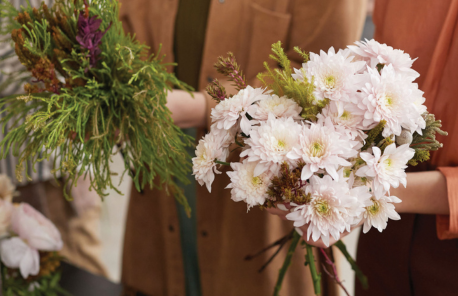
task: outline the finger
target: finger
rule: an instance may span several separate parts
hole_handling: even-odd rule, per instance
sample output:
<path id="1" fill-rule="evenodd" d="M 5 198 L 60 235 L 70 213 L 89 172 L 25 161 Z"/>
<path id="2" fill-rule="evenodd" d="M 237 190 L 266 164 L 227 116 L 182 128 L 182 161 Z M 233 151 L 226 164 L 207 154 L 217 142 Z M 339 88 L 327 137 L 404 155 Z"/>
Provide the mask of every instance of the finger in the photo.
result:
<path id="1" fill-rule="evenodd" d="M 289 213 L 287 212 L 286 212 L 277 208 L 269 208 L 265 210 L 271 214 L 281 216 L 287 216 L 285 215 Z"/>

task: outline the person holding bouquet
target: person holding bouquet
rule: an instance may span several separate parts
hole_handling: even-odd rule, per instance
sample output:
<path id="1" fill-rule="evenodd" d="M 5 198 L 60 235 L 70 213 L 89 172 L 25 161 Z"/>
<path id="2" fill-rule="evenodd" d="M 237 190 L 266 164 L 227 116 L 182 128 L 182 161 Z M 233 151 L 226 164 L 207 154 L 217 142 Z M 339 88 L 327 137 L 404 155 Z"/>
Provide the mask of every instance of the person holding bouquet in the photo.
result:
<path id="1" fill-rule="evenodd" d="M 455 53 L 458 51 L 458 1 L 454 0 L 437 2 L 421 1 L 376 1 L 373 19 L 376 26 L 375 40 L 393 47 L 402 49 L 413 58 L 417 58 L 412 67 L 421 75 L 416 81 L 420 89 L 424 91 L 428 111 L 442 120 L 442 128 L 448 132 L 448 137 L 438 135 L 438 139 L 444 147 L 432 153 L 430 161 L 412 168 L 407 175 L 407 187 L 400 186 L 389 191 L 391 195 L 399 197 L 403 202 L 396 204 L 396 211 L 401 214 L 401 219 L 380 233 L 373 229 L 359 238 L 357 262 L 369 281 L 369 289 L 365 290 L 356 282 L 356 296 L 397 296 L 456 295 L 458 288 L 456 278 L 458 271 L 458 175 L 456 147 L 458 143 L 456 132 L 458 125 L 456 113 L 458 102 L 456 98 L 458 73 L 458 59 Z M 389 52 L 381 48 L 371 48 L 367 42 L 366 51 L 378 52 L 380 57 L 389 59 Z M 315 242 L 311 239 L 306 242 L 319 247 L 326 247 L 321 240 Z M 269 211 L 284 218 L 285 212 L 275 209 Z M 306 233 L 307 225 L 301 229 Z M 331 244 L 336 242 L 331 239 Z"/>
<path id="2" fill-rule="evenodd" d="M 214 78 L 218 78 L 229 93 L 233 86 L 212 67 L 218 57 L 233 52 L 242 66 L 247 79 L 253 85 L 257 73 L 263 71 L 263 61 L 268 60 L 271 44 L 280 40 L 287 45 L 287 51 L 299 69 L 301 57 L 292 50 L 293 44 L 309 52 L 331 47 L 342 48 L 360 38 L 366 12 L 364 0 L 327 1 L 244 1 L 221 0 L 191 1 L 185 0 L 159 1 L 129 0 L 122 3 L 120 16 L 126 31 L 136 35 L 137 40 L 147 43 L 155 52 L 162 45 L 161 54 L 165 54 L 165 61 L 179 64 L 175 70 L 177 77 L 197 90 L 193 98 L 186 92 L 175 90 L 168 95 L 168 106 L 177 125 L 182 128 L 199 127 L 197 132 L 190 130 L 198 139 L 210 125 L 210 111 L 216 103 L 202 91 Z M 230 191 L 224 189 L 230 181 L 224 171 L 216 177 L 212 193 L 208 194 L 206 187 L 195 186 L 195 181 L 185 187 L 185 192 L 193 211 L 189 220 L 185 214 L 164 191 L 145 189 L 143 193 L 132 190 L 127 219 L 124 248 L 122 280 L 126 287 L 126 295 L 270 295 L 282 260 L 275 260 L 261 273 L 257 273 L 257 269 L 264 264 L 272 252 L 248 262 L 244 260 L 247 255 L 261 249 L 283 236 L 291 230 L 290 224 L 276 219 L 265 212 L 253 209 L 251 215 L 246 215 L 246 206 L 230 201 Z M 283 292 L 287 295 L 312 295 L 313 287 L 299 254 L 286 277 Z"/>

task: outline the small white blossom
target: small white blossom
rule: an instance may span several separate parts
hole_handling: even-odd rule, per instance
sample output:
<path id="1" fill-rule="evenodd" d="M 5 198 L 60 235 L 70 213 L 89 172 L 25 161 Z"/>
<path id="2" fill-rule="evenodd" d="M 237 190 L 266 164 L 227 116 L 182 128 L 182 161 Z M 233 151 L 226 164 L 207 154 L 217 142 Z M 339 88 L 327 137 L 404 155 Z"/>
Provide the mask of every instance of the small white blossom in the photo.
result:
<path id="1" fill-rule="evenodd" d="M 393 143 L 385 148 L 383 155 L 381 155 L 381 150 L 377 147 L 372 147 L 373 154 L 364 152 L 360 153 L 360 157 L 367 163 L 357 170 L 356 175 L 360 177 L 368 177 L 372 178 L 375 196 L 381 196 L 390 189 L 390 186 L 397 188 L 401 184 L 406 186 L 406 175 L 405 170 L 407 167 L 407 162 L 414 156 L 415 152 L 408 144 L 402 145 L 398 147 Z"/>
<path id="2" fill-rule="evenodd" d="M 323 123 L 311 123 L 310 126 L 303 126 L 299 139 L 299 145 L 294 147 L 291 152 L 286 155 L 291 159 L 295 160 L 299 159 L 303 160 L 306 164 L 303 168 L 301 176 L 301 180 L 306 180 L 311 177 L 313 173 L 317 172 L 319 169 L 323 169 L 336 180 L 338 179 L 337 171 L 339 166 L 347 166 L 351 164 L 345 158 L 356 156 L 358 152 L 353 147 L 359 142 L 351 141 L 346 134 L 339 133 L 335 129 L 329 117 Z"/>
<path id="3" fill-rule="evenodd" d="M 264 94 L 264 89 L 260 88 L 255 89 L 248 85 L 246 88 L 239 91 L 240 92 L 233 97 L 220 101 L 211 112 L 211 116 L 213 123 L 213 128 L 228 130 L 232 128 L 240 120 L 240 126 L 242 131 L 247 135 L 249 135 L 252 125 L 256 122 L 250 122 L 246 115 L 247 112 L 256 101 L 263 100 L 268 96 Z"/>
<path id="4" fill-rule="evenodd" d="M 292 76 L 297 80 L 304 80 L 304 74 L 308 81 L 314 83 L 315 89 L 314 93 L 317 100 L 322 100 L 326 98 L 339 103 L 339 115 L 344 111 L 340 109 L 340 102 L 348 102 L 353 101 L 362 78 L 360 74 L 356 74 L 361 68 L 365 66 L 365 62 L 361 61 L 354 62 L 349 50 L 340 50 L 336 53 L 332 46 L 327 53 L 320 51 L 320 54 L 310 53 L 310 59 L 307 63 L 303 64 L 303 69 L 299 70 L 295 69 L 296 74 Z"/>
<path id="5" fill-rule="evenodd" d="M 366 128 L 362 125 L 364 118 L 364 111 L 359 108 L 356 104 L 352 103 L 346 103 L 342 104 L 343 113 L 339 114 L 338 108 L 335 102 L 330 102 L 317 116 L 319 122 L 326 120 L 328 117 L 336 127 L 342 127 L 344 128 L 343 132 L 348 135 L 351 140 L 360 139 L 358 140 L 363 140 L 367 138 L 367 135 L 362 130 Z"/>
<path id="6" fill-rule="evenodd" d="M 247 156 L 248 162 L 258 162 L 254 171 L 254 175 L 258 176 L 269 169 L 274 174 L 276 174 L 280 168 L 280 167 L 283 162 L 293 165 L 297 162 L 287 157 L 287 155 L 298 143 L 300 133 L 302 129 L 301 125 L 295 122 L 292 117 L 286 118 L 275 118 L 274 114 L 269 114 L 268 120 L 264 122 L 260 122 L 260 126 L 254 126 L 250 134 L 250 138 L 246 139 L 245 143 L 250 146 L 240 154 L 241 158 Z"/>
<path id="7" fill-rule="evenodd" d="M 226 146 L 228 142 L 228 134 L 216 134 L 214 131 L 209 133 L 202 138 L 196 148 L 196 157 L 192 158 L 193 166 L 193 173 L 200 185 L 206 184 L 208 191 L 211 192 L 211 185 L 215 177 L 214 173 L 220 174 L 221 173 L 217 168 L 217 164 L 214 160 L 225 162 L 229 152 L 229 148 Z"/>
<path id="8" fill-rule="evenodd" d="M 245 160 L 241 163 L 231 163 L 231 166 L 234 171 L 226 172 L 230 178 L 231 182 L 226 188 L 231 188 L 231 198 L 235 201 L 245 201 L 247 204 L 249 209 L 254 206 L 259 205 L 263 205 L 268 196 L 267 191 L 271 181 L 272 173 L 267 171 L 257 176 L 254 175 L 254 171 L 257 164 L 256 162 L 249 162 Z"/>
<path id="9" fill-rule="evenodd" d="M 294 100 L 290 99 L 285 96 L 279 97 L 277 95 L 273 94 L 262 100 L 260 100 L 250 109 L 249 113 L 254 119 L 259 120 L 265 121 L 268 119 L 268 115 L 271 113 L 277 117 L 291 117 L 296 120 L 302 119 L 300 116 L 302 109 Z"/>
<path id="10" fill-rule="evenodd" d="M 412 65 L 415 60 L 411 59 L 409 54 L 404 53 L 404 51 L 394 48 L 385 44 L 381 44 L 373 39 L 369 40 L 355 42 L 356 46 L 352 45 L 347 47 L 356 55 L 357 59 L 366 61 L 368 66 L 374 69 L 376 68 L 377 64 L 390 65 L 398 72 L 406 76 L 411 81 L 415 80 L 419 75 L 419 73 L 412 69 Z"/>
<path id="11" fill-rule="evenodd" d="M 399 220 L 400 218 L 399 214 L 395 211 L 395 207 L 393 203 L 399 203 L 402 201 L 400 199 L 394 196 L 382 196 L 378 198 L 372 196 L 364 200 L 364 204 L 365 208 L 358 218 L 359 221 L 364 221 L 363 233 L 367 233 L 373 226 L 381 232 L 386 228 L 387 224 L 389 218 L 393 220 Z"/>

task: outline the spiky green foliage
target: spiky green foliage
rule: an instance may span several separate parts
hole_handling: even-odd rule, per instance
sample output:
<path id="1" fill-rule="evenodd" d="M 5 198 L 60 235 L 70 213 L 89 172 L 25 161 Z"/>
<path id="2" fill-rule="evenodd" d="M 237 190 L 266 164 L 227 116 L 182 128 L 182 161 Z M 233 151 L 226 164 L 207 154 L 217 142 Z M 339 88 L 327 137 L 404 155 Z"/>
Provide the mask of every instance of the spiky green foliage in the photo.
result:
<path id="1" fill-rule="evenodd" d="M 382 134 L 383 130 L 385 126 L 386 122 L 385 120 L 381 120 L 378 125 L 369 131 L 367 133 L 367 137 L 364 145 L 361 149 L 361 151 L 367 150 L 374 143 L 378 143 L 379 141 L 383 139 Z"/>
<path id="2" fill-rule="evenodd" d="M 280 68 L 271 69 L 267 62 L 263 62 L 266 72 L 258 73 L 257 77 L 268 89 L 273 91 L 273 93 L 279 96 L 285 95 L 289 98 L 293 99 L 297 104 L 303 108 L 301 115 L 304 119 L 310 120 L 314 120 L 323 107 L 327 105 L 328 101 L 327 99 L 320 101 L 316 99 L 313 93 L 314 89 L 313 81 L 309 81 L 304 74 L 304 80 L 295 80 L 292 76 L 293 72 L 292 71 L 291 63 L 283 49 L 280 41 L 273 44 L 272 49 L 273 54 L 270 55 L 270 58 L 277 62 Z M 308 54 L 296 47 L 293 49 L 304 59 L 304 63 L 308 61 Z"/>
<path id="3" fill-rule="evenodd" d="M 442 148 L 443 144 L 439 142 L 436 138 L 436 133 L 446 137 L 449 134 L 441 129 L 442 125 L 441 120 L 435 120 L 435 114 L 425 113 L 421 116 L 425 119 L 426 125 L 425 129 L 422 130 L 422 134 L 415 132 L 413 135 L 413 139 L 410 147 L 415 149 L 415 154 L 413 158 L 409 161 L 409 165 L 415 166 L 419 163 L 429 160 L 430 156 L 430 151 L 434 151 Z"/>
<path id="4" fill-rule="evenodd" d="M 148 56 L 147 47 L 139 43 L 132 37 L 124 34 L 121 23 L 118 19 L 119 6 L 117 1 L 105 0 L 91 0 L 86 8 L 82 0 L 57 0 L 52 9 L 43 5 L 37 10 L 29 5 L 18 11 L 6 0 L 0 0 L 1 16 L 10 20 L 1 33 L 13 35 L 17 54 L 20 60 L 40 83 L 29 84 L 26 88 L 29 93 L 2 98 L 0 106 L 5 108 L 0 123 L 14 122 L 13 127 L 1 143 L 0 156 L 4 157 L 10 149 L 18 157 L 21 164 L 17 169 L 23 169 L 22 163 L 27 164 L 26 160 L 32 160 L 34 165 L 41 160 L 53 157 L 55 166 L 53 173 L 65 175 L 68 183 L 75 186 L 79 176 L 89 175 L 92 187 L 102 197 L 108 187 L 116 189 L 111 179 L 113 173 L 110 168 L 113 147 L 118 145 L 124 156 L 125 172 L 131 174 L 138 191 L 148 184 L 153 187 L 165 188 L 175 194 L 179 201 L 189 209 L 182 193 L 175 183 L 175 178 L 187 184 L 186 174 L 190 169 L 190 161 L 184 147 L 191 144 L 191 139 L 182 133 L 173 123 L 170 111 L 165 107 L 167 93 L 173 84 L 183 89 L 190 89 L 167 71 L 160 55 Z M 95 66 L 91 66 L 88 51 L 79 44 L 75 38 L 78 32 L 78 15 L 84 13 L 102 20 L 100 31 L 107 30 L 100 45 L 101 55 Z M 20 118 L 26 118 L 25 124 L 20 123 Z M 54 71 L 60 73 L 61 77 L 57 79 Z"/>

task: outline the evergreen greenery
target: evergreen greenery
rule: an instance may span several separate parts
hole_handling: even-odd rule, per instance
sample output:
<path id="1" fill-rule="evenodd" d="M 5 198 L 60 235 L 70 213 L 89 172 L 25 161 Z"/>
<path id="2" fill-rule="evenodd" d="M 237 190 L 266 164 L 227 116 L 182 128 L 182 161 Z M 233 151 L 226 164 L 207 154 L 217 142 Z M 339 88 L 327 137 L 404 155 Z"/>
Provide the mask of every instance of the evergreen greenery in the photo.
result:
<path id="1" fill-rule="evenodd" d="M 264 62 L 264 66 L 267 72 L 258 73 L 257 77 L 268 89 L 273 91 L 273 93 L 279 96 L 283 96 L 285 95 L 289 98 L 294 100 L 297 104 L 303 108 L 301 115 L 304 119 L 311 120 L 315 120 L 318 113 L 328 104 L 329 100 L 317 101 L 313 93 L 314 89 L 313 81 L 308 81 L 304 74 L 304 81 L 295 80 L 292 76 L 293 72 L 292 71 L 291 63 L 284 51 L 281 42 L 279 41 L 271 46 L 273 54 L 270 55 L 270 58 L 277 62 L 280 68 L 271 69 L 267 62 Z M 293 49 L 304 59 L 304 63 L 308 61 L 309 57 L 308 54 L 297 47 Z"/>
<path id="2" fill-rule="evenodd" d="M 1 28 L 0 35 L 11 35 L 17 57 L 35 80 L 25 86 L 26 94 L 9 96 L 1 99 L 0 104 L 3 108 L 0 124 L 4 126 L 8 122 L 13 122 L 13 126 L 0 144 L 0 156 L 4 157 L 10 151 L 19 158 L 20 164 L 16 171 L 24 170 L 28 159 L 34 164 L 45 159 L 54 158 L 54 174 L 66 176 L 67 184 L 75 185 L 78 178 L 84 174 L 90 177 L 92 188 L 103 197 L 107 188 L 116 188 L 111 179 L 113 173 L 110 168 L 113 147 L 118 146 L 124 157 L 124 173 L 129 172 L 138 191 L 147 185 L 168 190 L 189 210 L 184 196 L 176 185 L 174 179 L 187 183 L 186 175 L 190 169 L 190 159 L 185 150 L 186 145 L 191 145 L 191 138 L 182 133 L 173 123 L 170 111 L 165 107 L 167 93 L 173 85 L 186 90 L 191 89 L 166 70 L 166 66 L 159 55 L 148 56 L 148 48 L 123 32 L 122 23 L 118 20 L 119 6 L 118 1 L 106 0 L 93 0 L 88 3 L 84 0 L 57 0 L 54 6 L 49 8 L 44 4 L 35 9 L 29 4 L 18 11 L 6 0 L 0 0 L 1 18 L 7 20 L 7 25 Z M 87 43 L 84 29 L 91 29 L 97 39 Z M 101 21 L 99 28 L 92 23 Z M 82 20 L 89 24 L 84 28 Z"/>

